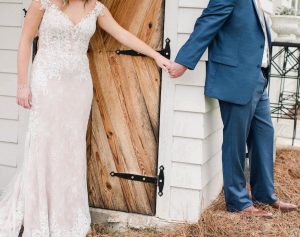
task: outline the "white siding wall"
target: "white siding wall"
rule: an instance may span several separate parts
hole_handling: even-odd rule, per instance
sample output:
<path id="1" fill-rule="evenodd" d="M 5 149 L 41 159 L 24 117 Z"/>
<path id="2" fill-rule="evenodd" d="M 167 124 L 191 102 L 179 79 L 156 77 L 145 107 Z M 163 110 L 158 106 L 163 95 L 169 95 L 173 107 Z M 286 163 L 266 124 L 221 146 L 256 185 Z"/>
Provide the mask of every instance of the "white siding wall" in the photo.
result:
<path id="1" fill-rule="evenodd" d="M 157 204 L 157 216 L 168 220 L 181 221 L 197 221 L 202 211 L 219 193 L 222 187 L 221 156 L 222 134 L 222 124 L 217 101 L 204 96 L 204 86 L 206 70 L 207 52 L 206 52 L 194 71 L 189 71 L 181 78 L 174 80 L 170 79 L 166 74 L 163 75 L 162 94 L 160 143 L 159 158 L 159 165 L 165 165 L 166 182 L 163 197 L 158 197 Z M 188 38 L 193 29 L 195 21 L 201 14 L 203 10 L 208 4 L 208 0 L 166 0 L 166 8 L 165 37 L 171 38 L 172 54 L 173 61 L 178 51 Z"/>
<path id="2" fill-rule="evenodd" d="M 15 173 L 17 166 L 21 164 L 23 158 L 22 154 L 26 125 L 27 115 L 27 111 L 17 106 L 16 101 L 17 63 L 17 54 L 18 42 L 20 37 L 23 18 L 24 14 L 22 10 L 26 5 L 24 0 L 0 0 L 0 190 L 6 185 Z"/>

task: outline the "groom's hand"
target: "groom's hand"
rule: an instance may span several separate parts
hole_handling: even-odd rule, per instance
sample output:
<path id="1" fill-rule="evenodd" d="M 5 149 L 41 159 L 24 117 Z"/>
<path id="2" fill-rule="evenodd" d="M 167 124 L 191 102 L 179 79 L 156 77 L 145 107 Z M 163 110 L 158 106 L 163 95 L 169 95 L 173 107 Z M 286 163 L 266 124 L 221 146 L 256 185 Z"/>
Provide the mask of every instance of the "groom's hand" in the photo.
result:
<path id="1" fill-rule="evenodd" d="M 175 62 L 174 62 L 168 67 L 168 71 L 171 78 L 177 78 L 183 75 L 187 69 L 187 67 L 182 65 Z"/>

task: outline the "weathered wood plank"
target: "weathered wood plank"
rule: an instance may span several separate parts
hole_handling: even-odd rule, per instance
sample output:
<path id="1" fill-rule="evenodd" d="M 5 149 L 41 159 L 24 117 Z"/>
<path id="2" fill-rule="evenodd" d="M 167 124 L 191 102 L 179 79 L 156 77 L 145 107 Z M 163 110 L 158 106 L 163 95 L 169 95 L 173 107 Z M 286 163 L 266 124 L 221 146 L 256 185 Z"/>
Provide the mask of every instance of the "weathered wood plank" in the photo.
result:
<path id="1" fill-rule="evenodd" d="M 114 144 L 115 137 L 111 128 L 108 112 L 105 103 L 104 96 L 102 92 L 101 84 L 99 83 L 100 79 L 108 78 L 109 82 L 111 77 L 110 72 L 105 70 L 106 66 L 109 68 L 109 64 L 106 57 L 102 57 L 103 59 L 100 64 L 95 64 L 96 60 L 101 58 L 96 54 L 90 54 L 91 68 L 94 81 L 94 98 L 92 110 L 92 121 L 91 156 L 88 160 L 89 164 L 89 180 L 90 202 L 92 206 L 104 208 L 106 207 L 111 209 L 118 208 L 128 210 L 123 196 L 123 192 L 118 179 L 111 179 L 107 182 L 110 171 L 115 171 L 116 169 L 114 165 L 119 165 L 119 162 L 114 163 L 114 159 L 116 156 L 116 151 L 110 149 L 110 143 Z M 102 65 L 103 69 L 100 69 L 101 77 L 99 77 L 97 72 Z M 114 196 L 118 200 L 113 201 Z M 103 110 L 99 111 L 99 106 Z M 113 195 L 113 193 L 117 193 L 117 195 Z M 131 190 L 127 187 L 129 191 Z"/>
<path id="2" fill-rule="evenodd" d="M 155 63 L 152 59 L 119 55 L 115 54 L 115 50 L 123 47 L 114 39 L 99 29 L 92 39 L 89 50 L 90 67 L 94 85 L 94 97 L 92 109 L 91 123 L 87 138 L 91 140 L 88 144 L 88 165 L 89 201 L 91 206 L 152 215 L 155 213 L 156 186 L 109 176 L 111 171 L 140 174 L 155 177 L 157 169 L 158 127 L 160 83 L 160 73 Z M 161 47 L 162 38 L 163 0 L 145 0 L 109 1 L 102 1 L 110 10 L 118 22 L 125 28 L 129 30 L 154 47 Z"/>

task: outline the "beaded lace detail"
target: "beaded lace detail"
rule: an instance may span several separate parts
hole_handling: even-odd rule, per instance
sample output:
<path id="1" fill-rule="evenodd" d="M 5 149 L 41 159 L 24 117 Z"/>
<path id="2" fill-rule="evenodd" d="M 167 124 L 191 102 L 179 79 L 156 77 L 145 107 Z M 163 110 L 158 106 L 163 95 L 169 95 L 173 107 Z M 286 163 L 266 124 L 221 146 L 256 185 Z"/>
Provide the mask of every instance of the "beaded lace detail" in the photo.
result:
<path id="1" fill-rule="evenodd" d="M 103 15 L 104 5 L 97 1 L 95 7 L 76 24 L 74 24 L 66 14 L 55 4 L 49 0 L 35 0 L 37 1 L 41 1 L 41 5 L 45 12 L 39 30 L 39 49 L 36 57 L 40 58 L 37 60 L 42 67 L 48 67 L 48 78 L 54 78 L 59 79 L 61 75 L 62 70 L 68 70 L 73 72 L 77 70 L 81 75 L 81 79 L 85 79 L 89 77 L 88 68 L 89 68 L 87 55 L 86 55 L 90 39 L 94 33 L 96 28 L 96 20 L 99 15 Z M 51 61 L 51 64 L 47 63 Z"/>
<path id="2" fill-rule="evenodd" d="M 12 180 L 7 186 L 0 198 L 0 237 L 17 237 L 23 223 L 24 229 L 23 237 L 85 237 L 90 227 L 91 220 L 88 203 L 86 151 L 86 132 L 93 96 L 93 89 L 87 54 L 88 44 L 96 29 L 96 23 L 98 15 L 103 15 L 104 6 L 98 1 L 94 8 L 75 25 L 56 5 L 49 0 L 33 0 L 39 2 L 44 14 L 39 29 L 39 44 L 37 53 L 31 68 L 30 77 L 30 85 L 32 93 L 32 107 L 29 111 L 29 123 L 26 137 L 23 164 L 19 166 L 16 174 Z"/>

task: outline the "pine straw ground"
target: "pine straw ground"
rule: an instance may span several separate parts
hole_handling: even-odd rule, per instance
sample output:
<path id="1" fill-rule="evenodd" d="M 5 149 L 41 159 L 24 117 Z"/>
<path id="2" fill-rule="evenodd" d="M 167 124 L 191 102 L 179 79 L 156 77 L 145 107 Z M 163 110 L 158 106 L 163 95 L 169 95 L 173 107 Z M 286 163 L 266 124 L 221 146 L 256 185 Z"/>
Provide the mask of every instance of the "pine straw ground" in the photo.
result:
<path id="1" fill-rule="evenodd" d="M 258 237 L 262 236 L 267 237 L 300 237 L 300 210 L 289 213 L 282 213 L 273 209 L 268 206 L 262 206 L 260 207 L 271 212 L 275 215 L 273 219 L 263 219 L 247 216 L 243 216 L 239 214 L 226 212 L 225 207 L 223 194 L 220 194 L 217 200 L 205 211 L 197 224 L 188 224 L 179 226 L 177 229 L 164 231 L 152 230 L 131 230 L 121 233 L 114 233 L 110 232 L 104 228 L 93 224 L 93 237 L 106 237 L 110 236 L 119 237 L 141 237 L 139 236 L 148 237 L 223 237 L 227 236 L 232 237 Z M 285 149 L 281 149 L 277 151 L 277 158 L 275 166 L 275 183 L 277 196 L 284 200 L 287 200 L 296 204 L 299 206 L 300 202 L 300 149 L 295 150 Z"/>

